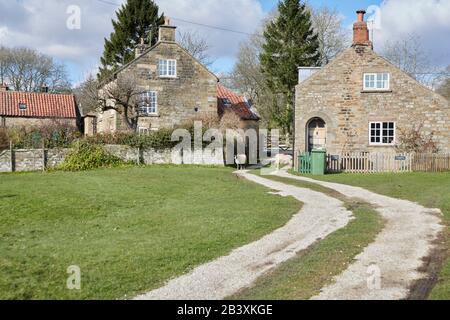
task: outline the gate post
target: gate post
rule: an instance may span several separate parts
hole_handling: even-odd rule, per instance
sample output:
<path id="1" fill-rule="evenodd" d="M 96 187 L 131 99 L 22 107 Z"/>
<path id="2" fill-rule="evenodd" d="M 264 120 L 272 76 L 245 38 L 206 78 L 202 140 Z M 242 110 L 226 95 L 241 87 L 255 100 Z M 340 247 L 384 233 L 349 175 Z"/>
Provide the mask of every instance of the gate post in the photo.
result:
<path id="1" fill-rule="evenodd" d="M 14 154 L 13 145 L 12 141 L 10 141 L 10 164 L 11 172 L 14 172 L 15 170 L 15 158 Z"/>

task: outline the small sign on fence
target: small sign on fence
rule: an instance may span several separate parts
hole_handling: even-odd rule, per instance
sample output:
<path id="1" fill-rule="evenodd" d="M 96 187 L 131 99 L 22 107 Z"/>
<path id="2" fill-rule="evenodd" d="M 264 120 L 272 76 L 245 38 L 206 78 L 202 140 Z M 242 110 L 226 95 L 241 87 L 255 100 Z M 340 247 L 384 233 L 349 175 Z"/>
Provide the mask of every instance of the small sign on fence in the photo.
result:
<path id="1" fill-rule="evenodd" d="M 332 161 L 339 161 L 340 160 L 340 156 L 338 155 L 331 155 L 330 157 Z"/>
<path id="2" fill-rule="evenodd" d="M 396 156 L 395 159 L 397 161 L 406 161 L 407 159 L 407 157 L 405 156 Z"/>

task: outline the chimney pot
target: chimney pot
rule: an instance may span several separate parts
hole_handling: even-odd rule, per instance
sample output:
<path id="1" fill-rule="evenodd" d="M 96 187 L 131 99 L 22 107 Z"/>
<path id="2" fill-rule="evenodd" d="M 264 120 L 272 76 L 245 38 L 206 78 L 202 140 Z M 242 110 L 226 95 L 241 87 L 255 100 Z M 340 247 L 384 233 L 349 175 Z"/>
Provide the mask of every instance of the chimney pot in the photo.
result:
<path id="1" fill-rule="evenodd" d="M 358 18 L 358 22 L 364 22 L 364 16 L 366 13 L 366 11 L 364 10 L 358 10 L 357 12 Z"/>
<path id="2" fill-rule="evenodd" d="M 144 38 L 140 38 L 140 42 L 135 48 L 135 58 L 137 58 L 143 54 L 148 48 L 149 46 L 146 44 L 145 43 Z"/>
<path id="3" fill-rule="evenodd" d="M 2 83 L 0 86 L 0 91 L 9 91 L 9 87 L 6 83 Z"/>

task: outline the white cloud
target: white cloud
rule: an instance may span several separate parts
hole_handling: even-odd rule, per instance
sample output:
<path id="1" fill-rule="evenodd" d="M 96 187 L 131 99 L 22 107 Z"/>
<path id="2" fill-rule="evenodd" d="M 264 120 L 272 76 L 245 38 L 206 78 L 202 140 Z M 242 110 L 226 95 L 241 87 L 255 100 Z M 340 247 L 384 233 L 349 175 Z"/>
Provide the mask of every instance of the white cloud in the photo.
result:
<path id="1" fill-rule="evenodd" d="M 422 0 L 418 1 L 404 0 L 385 0 L 380 7 L 380 28 L 374 31 L 374 41 L 376 49 L 382 49 L 383 43 L 388 40 L 398 40 L 410 34 L 414 34 L 419 36 L 422 42 L 423 47 L 428 53 L 433 64 L 440 67 L 450 65 L 450 0 Z"/>
<path id="2" fill-rule="evenodd" d="M 19 1 L 0 1 L 0 45 L 11 46 L 24 46 L 34 48 L 70 64 L 72 72 L 72 76 L 75 80 L 97 65 L 103 50 L 104 38 L 109 36 L 112 29 L 111 19 L 115 17 L 115 12 L 118 7 L 95 0 L 23 0 Z M 160 11 L 173 18 L 173 24 L 177 25 L 180 31 L 195 30 L 207 39 L 212 48 L 210 53 L 214 58 L 228 60 L 236 54 L 240 41 L 244 40 L 245 36 L 233 33 L 210 29 L 181 22 L 175 18 L 251 33 L 256 29 L 260 21 L 264 16 L 264 12 L 258 0 L 230 0 L 226 1 L 218 0 L 156 0 L 160 7 Z M 67 9 L 71 5 L 78 5 L 81 10 L 81 30 L 71 30 L 67 28 L 66 23 L 68 18 Z M 109 0 L 106 2 L 123 3 L 125 0 Z"/>

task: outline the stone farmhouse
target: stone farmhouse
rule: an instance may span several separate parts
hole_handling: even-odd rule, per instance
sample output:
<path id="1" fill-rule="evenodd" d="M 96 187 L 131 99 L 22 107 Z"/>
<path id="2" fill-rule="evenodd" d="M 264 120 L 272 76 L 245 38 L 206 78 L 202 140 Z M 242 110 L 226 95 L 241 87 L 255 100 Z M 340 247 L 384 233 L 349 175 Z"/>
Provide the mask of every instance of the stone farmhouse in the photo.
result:
<path id="1" fill-rule="evenodd" d="M 129 72 L 138 77 L 138 84 L 142 93 L 138 129 L 139 133 L 146 133 L 164 128 L 173 128 L 201 113 L 220 115 L 227 109 L 237 114 L 241 120 L 241 126 L 245 128 L 255 126 L 259 119 L 255 112 L 244 98 L 235 94 L 221 85 L 218 78 L 176 42 L 176 27 L 170 25 L 170 20 L 166 18 L 166 23 L 159 28 L 159 38 L 157 43 L 148 49 L 143 43 L 137 47 L 135 59 L 117 71 L 115 77 L 121 73 Z M 121 116 L 114 110 L 108 110 L 95 116 L 91 115 L 85 118 L 85 130 L 86 134 L 103 133 L 112 133 L 126 129 L 125 125 L 121 123 Z"/>
<path id="2" fill-rule="evenodd" d="M 324 148 L 331 154 L 342 154 L 348 152 L 393 152 L 398 144 L 401 133 L 421 126 L 422 134 L 433 135 L 440 152 L 450 153 L 450 110 L 449 101 L 423 85 L 374 52 L 367 25 L 364 19 L 365 11 L 361 10 L 358 13 L 358 20 L 354 25 L 353 45 L 323 68 L 300 68 L 299 75 L 300 82 L 296 88 L 295 127 L 295 154 L 311 151 L 316 148 Z"/>
<path id="3" fill-rule="evenodd" d="M 41 92 L 23 92 L 11 91 L 6 84 L 0 84 L 0 128 L 41 126 L 57 120 L 71 126 L 77 127 L 79 116 L 75 101 L 75 97 L 70 94 L 52 94 L 48 93 L 48 88 L 43 87 Z"/>

